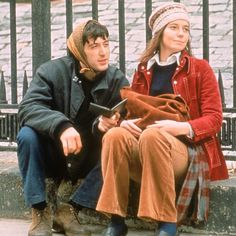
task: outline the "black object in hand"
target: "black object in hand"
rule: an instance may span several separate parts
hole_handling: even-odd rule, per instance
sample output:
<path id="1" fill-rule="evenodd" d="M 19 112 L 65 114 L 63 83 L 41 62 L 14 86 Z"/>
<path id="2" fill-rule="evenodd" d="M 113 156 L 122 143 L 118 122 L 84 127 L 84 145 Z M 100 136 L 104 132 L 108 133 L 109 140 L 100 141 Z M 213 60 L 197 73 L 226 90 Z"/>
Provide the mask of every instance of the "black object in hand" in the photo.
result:
<path id="1" fill-rule="evenodd" d="M 119 112 L 119 113 L 123 110 L 124 110 L 126 102 L 127 102 L 127 99 L 125 99 L 123 100 L 116 105 L 114 107 L 110 108 L 96 104 L 91 102 L 89 107 L 89 111 L 97 115 L 102 115 L 107 117 L 111 117 L 112 116 L 117 112 Z"/>

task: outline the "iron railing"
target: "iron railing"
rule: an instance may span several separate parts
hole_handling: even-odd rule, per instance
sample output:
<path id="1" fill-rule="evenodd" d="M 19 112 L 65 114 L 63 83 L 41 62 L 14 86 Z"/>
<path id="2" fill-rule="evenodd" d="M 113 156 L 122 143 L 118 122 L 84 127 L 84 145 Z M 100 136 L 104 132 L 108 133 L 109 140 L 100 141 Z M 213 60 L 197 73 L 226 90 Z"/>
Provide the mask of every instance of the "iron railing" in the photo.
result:
<path id="1" fill-rule="evenodd" d="M 19 128 L 16 116 L 18 104 L 28 88 L 29 79 L 25 70 L 23 79 L 18 77 L 17 46 L 17 23 L 16 18 L 17 0 L 4 0 L 9 3 L 10 45 L 10 66 L 11 70 L 10 75 L 10 90 L 11 98 L 7 98 L 6 79 L 3 71 L 1 71 L 0 90 L 0 143 L 5 142 L 14 143 Z M 32 56 L 32 74 L 34 74 L 38 66 L 44 62 L 52 58 L 51 41 L 51 12 L 52 4 L 50 0 L 32 0 L 31 3 Z M 236 110 L 236 47 L 236 1 L 231 0 L 232 10 L 230 13 L 233 20 L 232 34 L 233 48 L 233 65 L 232 76 L 233 98 L 232 106 L 229 108 L 225 102 L 225 89 L 223 85 L 223 80 L 220 70 L 218 76 L 221 92 L 224 112 L 224 121 L 220 135 L 222 145 L 223 149 L 230 152 L 227 156 L 230 160 L 235 158 L 234 152 L 236 152 L 236 118 L 234 114 Z M 117 0 L 118 24 L 118 36 L 117 40 L 119 45 L 118 56 L 118 65 L 123 72 L 127 74 L 127 53 L 126 49 L 130 39 L 127 39 L 126 8 L 127 2 L 133 1 Z M 202 10 L 202 57 L 209 61 L 210 54 L 209 31 L 210 26 L 209 19 L 211 16 L 209 12 L 209 0 L 198 0 L 198 5 Z M 143 10 L 144 14 L 142 18 L 144 22 L 143 33 L 146 43 L 151 37 L 151 33 L 148 27 L 148 19 L 154 6 L 159 1 L 141 0 L 136 0 L 136 2 L 145 4 Z M 65 5 L 66 27 L 65 34 L 66 39 L 72 31 L 74 22 L 73 15 L 74 4 L 72 0 L 62 0 Z M 91 8 L 91 18 L 99 20 L 101 11 L 99 8 L 101 1 L 95 0 L 87 1 Z M 0 150 L 6 150 L 8 147 L 0 145 Z M 183 1 L 187 6 L 189 1 Z M 1 41 L 1 33 L 0 38 Z"/>

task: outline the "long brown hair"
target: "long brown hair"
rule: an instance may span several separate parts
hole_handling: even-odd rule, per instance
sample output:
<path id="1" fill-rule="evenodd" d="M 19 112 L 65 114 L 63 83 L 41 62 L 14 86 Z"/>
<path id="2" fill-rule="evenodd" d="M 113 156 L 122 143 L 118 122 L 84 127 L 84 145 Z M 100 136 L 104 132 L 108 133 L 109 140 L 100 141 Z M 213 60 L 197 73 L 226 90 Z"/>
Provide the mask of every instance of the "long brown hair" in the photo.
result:
<path id="1" fill-rule="evenodd" d="M 164 29 L 165 31 L 166 26 L 165 26 L 157 32 L 152 38 L 147 45 L 146 49 L 145 49 L 140 58 L 140 62 L 142 63 L 146 63 L 158 52 L 160 48 L 160 44 L 162 40 Z M 190 42 L 190 37 L 185 48 L 188 51 L 189 55 L 192 55 L 191 45 Z"/>

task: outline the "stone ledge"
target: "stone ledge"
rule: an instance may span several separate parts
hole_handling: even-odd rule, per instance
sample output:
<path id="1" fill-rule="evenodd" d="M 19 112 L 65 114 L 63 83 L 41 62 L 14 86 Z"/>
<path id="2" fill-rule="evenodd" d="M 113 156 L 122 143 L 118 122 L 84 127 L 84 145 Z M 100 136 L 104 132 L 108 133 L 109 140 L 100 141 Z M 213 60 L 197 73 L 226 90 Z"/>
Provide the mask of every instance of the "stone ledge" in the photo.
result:
<path id="1" fill-rule="evenodd" d="M 185 227 L 180 227 L 180 231 L 190 233 L 207 234 L 236 235 L 236 200 L 235 202 L 236 194 L 236 176 L 232 175 L 229 180 L 219 181 L 215 181 L 211 183 L 211 195 L 209 219 L 206 225 L 197 228 Z M 16 155 L 15 153 L 9 153 L 3 158 L 0 157 L 0 217 L 5 218 L 30 218 L 30 209 L 26 207 L 24 203 L 21 178 L 19 173 Z M 107 218 L 103 215 L 87 210 L 83 210 L 80 214 L 83 223 L 86 224 L 103 225 L 107 224 Z M 152 229 L 154 225 L 129 216 L 126 223 L 131 227 L 138 229 Z M 58 189 L 58 200 L 63 201 L 68 198 L 68 196 L 73 189 L 69 183 L 65 183 Z M 53 186 L 49 181 L 47 186 L 52 190 Z M 136 202 L 138 198 L 131 198 Z M 51 202 L 53 198 L 51 195 Z M 134 192 L 136 191 L 134 187 Z M 134 210 L 132 214 L 136 211 Z"/>

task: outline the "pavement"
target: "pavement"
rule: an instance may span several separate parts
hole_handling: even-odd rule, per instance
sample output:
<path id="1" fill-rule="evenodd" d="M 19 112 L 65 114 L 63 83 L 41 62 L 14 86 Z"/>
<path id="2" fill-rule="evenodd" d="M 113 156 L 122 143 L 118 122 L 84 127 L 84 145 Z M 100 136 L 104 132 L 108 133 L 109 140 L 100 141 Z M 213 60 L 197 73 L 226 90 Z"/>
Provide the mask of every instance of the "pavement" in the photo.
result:
<path id="1" fill-rule="evenodd" d="M 15 219 L 0 219 L 0 235 L 3 236 L 26 236 L 30 225 L 30 221 L 29 220 Z M 144 231 L 130 230 L 130 233 L 129 231 L 128 236 L 139 236 L 143 235 L 147 236 L 152 235 L 152 232 L 150 231 Z M 101 235 L 100 231 L 102 231 L 103 227 L 99 227 L 92 225 L 89 226 L 89 227 L 93 233 L 92 232 L 92 236 L 97 236 Z M 53 233 L 53 236 L 61 236 L 65 234 L 63 234 Z"/>
<path id="2" fill-rule="evenodd" d="M 7 219 L 1 218 L 0 221 L 0 235 L 3 236 L 26 236 L 30 225 L 30 221 L 29 220 L 15 219 Z M 153 231 L 141 230 L 133 229 L 129 229 L 127 236 L 154 236 L 154 235 Z M 91 229 L 92 235 L 90 236 L 100 236 L 103 229 L 103 227 L 92 225 L 87 226 Z M 180 233 L 180 236 L 204 236 L 215 235 L 213 234 L 206 234 L 200 233 L 196 234 L 192 233 Z M 64 234 L 54 233 L 53 232 L 53 236 L 64 236 Z M 227 236 L 226 234 L 224 235 L 222 234 L 220 235 Z"/>

